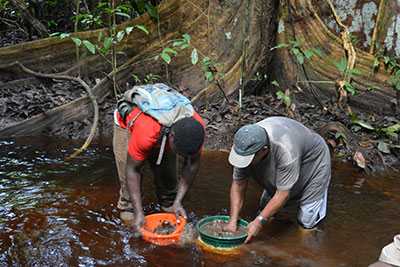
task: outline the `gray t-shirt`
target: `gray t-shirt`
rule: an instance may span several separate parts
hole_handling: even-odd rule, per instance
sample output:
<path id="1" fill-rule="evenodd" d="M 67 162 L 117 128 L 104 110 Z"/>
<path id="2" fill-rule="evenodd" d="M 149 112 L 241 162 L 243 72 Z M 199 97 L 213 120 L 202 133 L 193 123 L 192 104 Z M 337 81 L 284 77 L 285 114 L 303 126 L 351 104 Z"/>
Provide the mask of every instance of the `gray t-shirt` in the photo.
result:
<path id="1" fill-rule="evenodd" d="M 265 129 L 268 134 L 270 141 L 270 150 L 267 156 L 258 164 L 252 164 L 245 168 L 234 168 L 233 179 L 238 180 L 242 180 L 250 176 L 262 187 L 267 190 L 268 194 L 272 197 L 275 193 L 276 189 L 283 190 L 291 190 L 288 202 L 287 204 L 308 204 L 320 199 L 324 193 L 329 184 L 331 173 L 331 162 L 329 148 L 322 137 L 295 120 L 283 117 L 271 117 L 257 123 L 257 124 Z"/>

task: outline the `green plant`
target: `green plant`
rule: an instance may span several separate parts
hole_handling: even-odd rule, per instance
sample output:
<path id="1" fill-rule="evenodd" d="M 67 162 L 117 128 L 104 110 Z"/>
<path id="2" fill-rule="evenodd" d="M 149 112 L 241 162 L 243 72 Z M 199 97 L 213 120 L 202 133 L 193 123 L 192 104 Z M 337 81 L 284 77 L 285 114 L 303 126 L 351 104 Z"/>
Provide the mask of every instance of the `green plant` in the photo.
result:
<path id="1" fill-rule="evenodd" d="M 341 59 L 341 61 L 339 62 L 334 61 L 335 66 L 336 66 L 339 71 L 339 80 L 344 81 L 343 87 L 349 92 L 353 95 L 355 95 L 357 94 L 356 90 L 354 86 L 350 81 L 352 80 L 350 79 L 346 79 L 346 75 L 347 76 L 351 78 L 354 78 L 354 74 L 359 74 L 363 73 L 359 70 L 357 69 L 347 69 L 348 63 L 349 62 L 345 59 Z"/>
<path id="2" fill-rule="evenodd" d="M 358 37 L 350 33 L 349 35 L 350 41 L 354 47 L 355 46 L 360 42 L 360 38 L 359 40 Z"/>
<path id="3" fill-rule="evenodd" d="M 187 48 L 192 47 L 191 57 L 190 55 L 192 65 L 196 65 L 199 60 L 199 54 L 203 55 L 202 63 L 203 65 L 201 69 L 203 71 L 204 75 L 207 80 L 211 81 L 219 76 L 227 78 L 227 76 L 217 70 L 217 67 L 224 64 L 216 62 L 211 57 L 217 57 L 217 53 L 211 53 L 210 57 L 205 56 L 198 52 L 198 49 L 191 44 L 191 38 L 189 34 L 183 34 L 181 38 L 168 41 L 172 44 L 172 48 L 168 47 L 164 48 L 159 55 L 155 56 L 155 60 L 162 59 L 169 65 L 171 61 L 171 55 L 177 55 L 178 53 L 177 48 L 181 51 Z"/>
<path id="4" fill-rule="evenodd" d="M 379 134 L 384 134 L 389 140 L 393 141 L 397 141 L 398 139 L 398 133 L 400 129 L 400 123 L 395 124 L 387 127 L 376 127 L 376 128 L 360 120 L 358 120 L 358 115 L 354 113 L 351 117 L 351 123 L 356 125 L 352 127 L 352 130 L 359 130 L 361 127 L 367 130 L 374 131 L 378 133 Z M 393 145 L 386 142 L 380 141 L 373 141 L 374 145 L 382 152 L 387 153 L 391 152 L 389 151 L 389 147 L 400 148 L 400 146 Z"/>
<path id="5" fill-rule="evenodd" d="M 202 61 L 203 63 L 203 65 L 201 69 L 204 73 L 205 76 L 207 80 L 211 81 L 218 76 L 220 76 L 226 78 L 228 77 L 226 75 L 222 73 L 217 71 L 217 67 L 224 64 L 216 62 L 214 62 L 211 58 L 207 57 L 204 57 Z M 211 56 L 217 56 L 217 54 L 213 53 L 211 53 Z"/>
<path id="6" fill-rule="evenodd" d="M 251 79 L 251 81 L 261 81 L 262 80 L 262 76 L 258 71 Z"/>
<path id="7" fill-rule="evenodd" d="M 292 102 L 289 96 L 283 92 L 279 90 L 279 91 L 276 92 L 277 99 L 279 100 L 283 99 L 285 104 L 287 108 L 290 108 Z M 274 85 L 279 88 L 280 88 L 280 86 L 278 82 L 274 80 L 270 83 Z"/>
<path id="8" fill-rule="evenodd" d="M 385 67 L 389 69 L 391 74 L 390 79 L 390 81 L 394 90 L 395 90 L 399 98 L 400 92 L 400 58 L 396 56 L 391 57 L 387 56 L 384 55 L 384 50 L 382 47 L 380 50 L 377 43 L 375 46 L 377 50 L 374 55 L 376 58 L 373 65 L 374 69 L 378 69 L 380 65 L 380 61 L 383 60 Z M 396 105 L 397 105 L 397 99 L 394 98 L 390 101 Z"/>
<path id="9" fill-rule="evenodd" d="M 143 80 L 141 79 L 136 75 L 132 75 L 133 79 L 134 78 L 136 83 L 150 83 L 154 81 L 157 81 L 160 77 L 160 76 L 155 74 L 149 73 L 151 74 L 147 74 Z"/>
<path id="10" fill-rule="evenodd" d="M 5 0 L 0 0 L 0 13 L 4 12 L 6 8 L 9 3 L 9 1 Z"/>
<path id="11" fill-rule="evenodd" d="M 308 49 L 304 48 L 302 42 L 297 41 L 289 41 L 289 43 L 284 43 L 278 44 L 278 45 L 271 48 L 271 51 L 275 49 L 283 48 L 287 48 L 289 52 L 291 52 L 295 55 L 297 60 L 300 65 L 303 65 L 305 60 L 310 58 L 315 54 L 316 54 L 321 57 L 322 56 L 322 52 L 318 49 L 314 48 L 310 48 Z M 300 38 L 301 41 L 302 41 L 306 40 L 304 38 Z"/>

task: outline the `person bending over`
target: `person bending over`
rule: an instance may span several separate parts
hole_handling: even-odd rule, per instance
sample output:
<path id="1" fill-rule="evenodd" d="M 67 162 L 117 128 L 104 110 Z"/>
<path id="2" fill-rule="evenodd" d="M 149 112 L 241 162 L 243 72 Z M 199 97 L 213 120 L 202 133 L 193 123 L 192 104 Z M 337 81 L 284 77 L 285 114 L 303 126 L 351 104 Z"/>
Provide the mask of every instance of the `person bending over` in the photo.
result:
<path id="1" fill-rule="evenodd" d="M 331 176 L 331 162 L 329 148 L 322 137 L 295 120 L 283 117 L 270 117 L 255 124 L 243 126 L 235 135 L 233 144 L 229 156 L 229 162 L 234 166 L 232 183 L 230 191 L 230 218 L 224 230 L 236 231 L 236 223 L 244 201 L 244 197 L 248 182 L 248 177 L 251 177 L 264 189 L 260 201 L 260 213 L 247 227 L 248 236 L 245 242 L 250 241 L 252 237 L 258 234 L 265 222 L 285 205 L 299 205 L 297 218 L 301 227 L 307 229 L 313 229 L 326 215 L 328 187 Z"/>

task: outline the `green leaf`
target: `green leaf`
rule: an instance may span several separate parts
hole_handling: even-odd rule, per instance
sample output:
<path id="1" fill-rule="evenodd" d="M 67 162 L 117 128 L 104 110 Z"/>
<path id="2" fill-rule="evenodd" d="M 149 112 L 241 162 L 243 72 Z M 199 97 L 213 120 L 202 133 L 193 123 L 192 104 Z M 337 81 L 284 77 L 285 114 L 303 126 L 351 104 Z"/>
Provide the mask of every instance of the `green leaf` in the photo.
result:
<path id="1" fill-rule="evenodd" d="M 189 44 L 185 43 L 187 44 L 181 44 L 183 45 L 179 48 L 182 50 L 189 46 Z"/>
<path id="2" fill-rule="evenodd" d="M 335 64 L 337 68 L 338 68 L 340 72 L 344 73 L 347 67 L 348 62 L 346 61 L 348 60 L 342 59 L 341 59 L 340 63 L 339 63 L 335 61 Z"/>
<path id="3" fill-rule="evenodd" d="M 227 78 L 228 78 L 225 74 L 220 72 L 216 72 L 216 74 L 222 77 Z"/>
<path id="4" fill-rule="evenodd" d="M 380 64 L 381 63 L 377 60 L 375 60 L 373 66 L 375 68 L 379 66 Z"/>
<path id="5" fill-rule="evenodd" d="M 99 9 L 103 7 L 104 6 L 108 5 L 108 3 L 102 3 L 98 5 L 97 8 L 99 8 Z"/>
<path id="6" fill-rule="evenodd" d="M 270 83 L 276 86 L 279 87 L 280 87 L 279 83 L 275 80 Z"/>
<path id="7" fill-rule="evenodd" d="M 116 12 L 115 14 L 120 16 L 127 17 L 129 19 L 131 19 L 130 15 L 126 13 L 122 12 Z"/>
<path id="8" fill-rule="evenodd" d="M 381 90 L 381 87 L 377 86 L 371 86 L 373 87 L 368 87 L 367 90 L 369 91 L 373 89 L 380 90 Z"/>
<path id="9" fill-rule="evenodd" d="M 163 53 L 159 55 L 161 56 L 161 58 L 168 64 L 170 64 L 171 60 L 170 56 L 168 54 L 164 53 Z"/>
<path id="10" fill-rule="evenodd" d="M 295 41 L 290 41 L 290 43 L 294 45 L 294 47 L 302 46 L 302 43 Z"/>
<path id="11" fill-rule="evenodd" d="M 53 37 L 61 35 L 60 34 L 60 32 L 53 32 L 55 33 L 51 33 L 49 36 L 49 37 Z M 0 0 L 0 1 L 1 1 L 2 0 Z"/>
<path id="12" fill-rule="evenodd" d="M 336 132 L 335 135 L 335 139 L 337 139 L 341 138 L 346 141 L 347 139 L 346 135 L 343 133 Z"/>
<path id="13" fill-rule="evenodd" d="M 357 94 L 356 93 L 356 92 L 353 85 L 347 82 L 345 82 L 345 87 L 347 90 L 348 91 L 353 95 Z"/>
<path id="14" fill-rule="evenodd" d="M 108 48 L 109 50 L 112 44 L 112 41 L 113 39 L 109 37 L 107 37 L 106 39 L 105 37 L 104 44 L 104 48 L 108 50 Z"/>
<path id="15" fill-rule="evenodd" d="M 271 48 L 271 51 L 275 49 L 278 49 L 284 47 L 290 47 L 290 45 L 285 43 L 280 43 L 282 44 L 278 44 L 278 45 Z"/>
<path id="16" fill-rule="evenodd" d="M 395 124 L 397 125 L 393 125 L 386 128 L 388 131 L 393 132 L 397 132 L 400 128 L 400 124 Z"/>
<path id="17" fill-rule="evenodd" d="M 169 52 L 174 54 L 178 54 L 178 52 L 170 48 L 164 48 L 163 53 Z"/>
<path id="18" fill-rule="evenodd" d="M 157 8 L 152 5 L 148 3 L 146 3 L 146 9 L 150 16 L 157 19 L 158 17 L 158 13 Z"/>
<path id="19" fill-rule="evenodd" d="M 396 105 L 397 105 L 397 100 L 394 98 L 393 98 L 389 101 L 392 103 Z"/>
<path id="20" fill-rule="evenodd" d="M 196 48 L 194 48 L 191 55 L 191 60 L 193 65 L 195 65 L 198 61 L 198 53 Z"/>
<path id="21" fill-rule="evenodd" d="M 314 48 L 310 48 L 310 50 L 311 50 L 319 56 L 321 57 L 322 56 L 322 52 L 318 49 Z"/>
<path id="22" fill-rule="evenodd" d="M 351 116 L 350 120 L 352 121 L 350 122 L 356 122 L 358 118 L 358 114 L 356 113 L 352 113 Z"/>
<path id="23" fill-rule="evenodd" d="M 172 44 L 173 47 L 178 46 L 184 43 L 183 41 L 177 41 L 173 42 L 173 46 Z"/>
<path id="24" fill-rule="evenodd" d="M 83 43 L 86 48 L 93 54 L 95 54 L 95 47 L 90 41 L 86 40 L 84 40 Z"/>
<path id="25" fill-rule="evenodd" d="M 388 131 L 387 133 L 386 131 L 386 135 L 390 138 L 389 139 L 393 140 L 397 140 L 398 138 L 398 134 L 393 132 Z"/>
<path id="26" fill-rule="evenodd" d="M 82 42 L 79 38 L 71 37 L 72 41 L 78 46 L 79 46 L 83 43 Z"/>
<path id="27" fill-rule="evenodd" d="M 364 122 L 358 120 L 356 121 L 355 122 L 355 123 L 361 126 L 366 129 L 371 130 L 375 130 L 375 128 Z"/>
<path id="28" fill-rule="evenodd" d="M 284 95 L 284 100 L 287 107 L 290 107 L 291 103 L 291 100 L 288 96 Z"/>
<path id="29" fill-rule="evenodd" d="M 304 50 L 303 52 L 307 59 L 308 59 L 312 56 L 312 52 L 308 50 Z"/>
<path id="30" fill-rule="evenodd" d="M 102 32 L 100 31 L 97 38 L 97 42 L 100 43 L 102 35 Z"/>
<path id="31" fill-rule="evenodd" d="M 303 65 L 304 61 L 304 57 L 302 53 L 301 53 L 299 49 L 295 48 L 293 50 L 294 55 L 295 54 L 300 65 Z"/>
<path id="32" fill-rule="evenodd" d="M 191 39 L 190 35 L 188 34 L 183 34 L 182 37 L 187 41 L 185 42 L 190 43 Z"/>
<path id="33" fill-rule="evenodd" d="M 145 26 L 140 25 L 136 25 L 135 27 L 143 31 L 144 31 L 148 36 L 149 32 Z"/>
<path id="34" fill-rule="evenodd" d="M 208 71 L 204 73 L 206 74 L 205 75 L 208 80 L 211 81 L 213 80 L 213 76 L 212 72 Z"/>
<path id="35" fill-rule="evenodd" d="M 390 63 L 390 57 L 386 56 L 384 56 L 384 62 L 386 65 L 389 61 Z"/>
<path id="36" fill-rule="evenodd" d="M 284 97 L 284 93 L 282 91 L 278 91 L 277 93 L 276 91 L 277 99 L 281 100 L 279 99 L 282 99 Z"/>
<path id="37" fill-rule="evenodd" d="M 146 3 L 143 1 L 139 0 L 135 0 L 136 4 L 138 8 L 139 13 L 143 13 L 146 7 Z"/>
<path id="38" fill-rule="evenodd" d="M 128 35 L 130 35 L 130 34 L 134 28 L 135 27 L 127 27 L 125 30 Z"/>
<path id="39" fill-rule="evenodd" d="M 389 154 L 390 153 L 389 144 L 381 141 L 378 141 L 378 143 L 377 147 L 379 151 L 385 153 Z"/>
<path id="40" fill-rule="evenodd" d="M 399 81 L 395 78 L 397 77 L 391 76 L 390 75 L 390 79 L 393 85 L 396 85 L 398 82 Z"/>
<path id="41" fill-rule="evenodd" d="M 356 69 L 350 69 L 346 71 L 346 75 L 348 73 L 363 74 L 362 73 L 360 70 Z"/>
<path id="42" fill-rule="evenodd" d="M 70 37 L 70 34 L 65 33 L 61 33 L 60 35 L 60 39 L 62 39 L 66 37 Z"/>
<path id="43" fill-rule="evenodd" d="M 125 32 L 123 31 L 119 31 L 117 34 L 117 41 L 120 42 L 121 42 L 125 35 Z"/>

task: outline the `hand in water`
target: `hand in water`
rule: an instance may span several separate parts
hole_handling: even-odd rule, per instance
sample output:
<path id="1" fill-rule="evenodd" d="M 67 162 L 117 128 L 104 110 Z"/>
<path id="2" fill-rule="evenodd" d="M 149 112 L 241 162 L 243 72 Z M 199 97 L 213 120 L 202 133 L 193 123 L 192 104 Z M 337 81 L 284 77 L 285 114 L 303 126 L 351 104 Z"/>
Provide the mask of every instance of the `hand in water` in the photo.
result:
<path id="1" fill-rule="evenodd" d="M 262 229 L 262 225 L 261 221 L 256 218 L 256 219 L 249 223 L 247 227 L 247 231 L 248 235 L 244 243 L 248 243 L 251 239 L 252 237 L 257 235 L 260 231 Z"/>
<path id="2" fill-rule="evenodd" d="M 230 221 L 225 225 L 223 227 L 223 231 L 234 232 L 236 232 L 237 228 L 237 225 L 235 221 L 228 220 Z"/>
<path id="3" fill-rule="evenodd" d="M 187 219 L 187 215 L 185 210 L 182 205 L 181 202 L 174 202 L 174 203 L 172 207 L 174 213 L 176 217 L 178 223 L 180 223 L 179 215 L 180 215 L 184 218 Z"/>
<path id="4" fill-rule="evenodd" d="M 135 217 L 133 221 L 133 225 L 132 225 L 134 229 L 136 232 L 140 232 L 140 228 L 145 226 L 146 220 L 144 215 L 143 212 L 139 212 L 141 213 L 135 214 Z"/>

